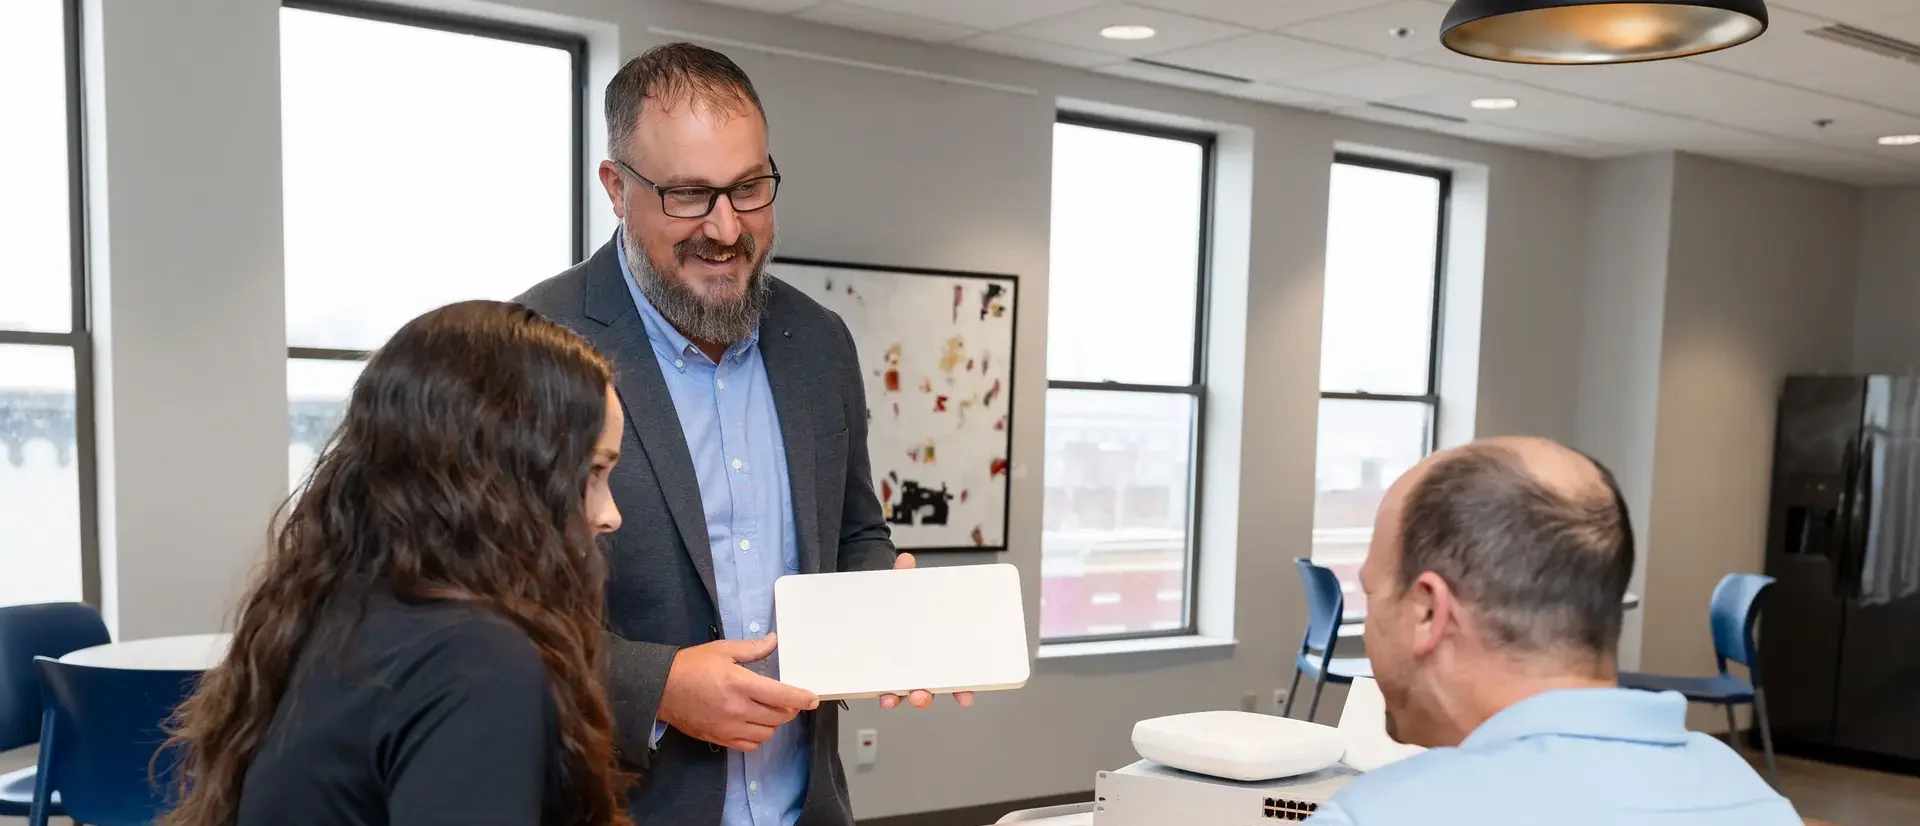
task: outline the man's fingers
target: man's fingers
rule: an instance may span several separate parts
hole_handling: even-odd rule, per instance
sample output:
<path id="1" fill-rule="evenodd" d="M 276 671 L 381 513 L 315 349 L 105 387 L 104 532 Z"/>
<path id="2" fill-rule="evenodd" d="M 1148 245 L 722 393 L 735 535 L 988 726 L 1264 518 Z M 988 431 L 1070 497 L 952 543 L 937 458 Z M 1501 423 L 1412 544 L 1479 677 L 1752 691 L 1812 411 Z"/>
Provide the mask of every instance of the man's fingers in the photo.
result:
<path id="1" fill-rule="evenodd" d="M 764 727 L 778 727 L 792 721 L 797 714 L 795 710 L 771 706 L 752 701 L 744 703 L 748 708 L 741 714 L 740 719 L 745 722 Z"/>
<path id="2" fill-rule="evenodd" d="M 899 703 L 899 696 L 891 694 L 885 694 L 880 697 L 880 704 L 882 709 L 891 709 L 896 707 Z"/>
<path id="3" fill-rule="evenodd" d="M 933 700 L 933 696 L 930 692 L 922 690 L 916 690 L 910 694 L 909 701 L 915 708 L 924 709 L 929 708 Z"/>
<path id="4" fill-rule="evenodd" d="M 763 705 L 784 709 L 803 711 L 815 709 L 819 703 L 818 698 L 811 692 L 749 672 L 742 678 L 742 687 L 748 698 Z"/>
<path id="5" fill-rule="evenodd" d="M 770 634 L 761 638 L 748 640 L 728 641 L 722 644 L 726 653 L 737 663 L 748 663 L 764 659 L 772 654 L 777 648 L 776 635 Z"/>
<path id="6" fill-rule="evenodd" d="M 912 554 L 903 552 L 897 555 L 893 568 L 896 570 L 915 569 L 916 565 L 916 560 Z"/>
<path id="7" fill-rule="evenodd" d="M 956 701 L 963 707 L 972 707 L 974 700 L 974 696 L 973 692 L 959 692 L 953 695 Z"/>

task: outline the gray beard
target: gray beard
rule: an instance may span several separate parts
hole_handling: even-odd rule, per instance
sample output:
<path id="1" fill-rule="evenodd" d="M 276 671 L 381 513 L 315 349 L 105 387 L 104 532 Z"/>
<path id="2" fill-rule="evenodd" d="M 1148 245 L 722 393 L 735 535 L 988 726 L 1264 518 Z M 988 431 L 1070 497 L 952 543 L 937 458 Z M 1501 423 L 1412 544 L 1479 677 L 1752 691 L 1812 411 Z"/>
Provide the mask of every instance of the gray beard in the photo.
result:
<path id="1" fill-rule="evenodd" d="M 771 280 L 766 273 L 767 264 L 773 257 L 773 243 L 762 253 L 754 266 L 742 296 L 736 300 L 714 301 L 678 279 L 667 278 L 650 258 L 633 233 L 622 227 L 623 251 L 641 293 L 665 319 L 684 335 L 697 342 L 729 346 L 745 339 L 753 333 L 764 316 L 771 295 Z M 679 253 L 689 242 L 683 242 L 674 249 Z"/>

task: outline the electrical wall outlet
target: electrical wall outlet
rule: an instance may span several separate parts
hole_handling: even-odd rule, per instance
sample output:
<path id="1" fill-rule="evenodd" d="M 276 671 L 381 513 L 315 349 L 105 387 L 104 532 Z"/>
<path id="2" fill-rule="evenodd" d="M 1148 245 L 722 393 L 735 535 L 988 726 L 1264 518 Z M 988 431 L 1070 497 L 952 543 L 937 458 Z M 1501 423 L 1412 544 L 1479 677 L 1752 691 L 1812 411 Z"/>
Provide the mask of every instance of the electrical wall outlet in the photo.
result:
<path id="1" fill-rule="evenodd" d="M 862 729 L 857 732 L 856 764 L 861 767 L 872 767 L 877 760 L 878 736 L 876 729 Z"/>
<path id="2" fill-rule="evenodd" d="M 1273 702 L 1272 713 L 1279 715 L 1285 707 L 1289 694 L 1288 689 L 1275 689 L 1273 693 Z"/>
<path id="3" fill-rule="evenodd" d="M 1241 711 L 1252 713 L 1257 711 L 1257 703 L 1258 697 L 1256 693 L 1248 693 L 1242 696 L 1241 707 Z"/>

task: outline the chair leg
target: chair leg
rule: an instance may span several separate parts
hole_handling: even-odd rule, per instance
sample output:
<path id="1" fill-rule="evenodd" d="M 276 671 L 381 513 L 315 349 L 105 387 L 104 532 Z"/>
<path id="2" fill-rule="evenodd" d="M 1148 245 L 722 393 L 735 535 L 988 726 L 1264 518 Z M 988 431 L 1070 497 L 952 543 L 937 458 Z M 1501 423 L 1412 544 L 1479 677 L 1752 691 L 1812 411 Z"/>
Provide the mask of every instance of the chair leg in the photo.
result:
<path id="1" fill-rule="evenodd" d="M 1317 717 L 1317 707 L 1326 679 L 1326 671 L 1323 669 L 1315 682 L 1313 694 L 1309 709 L 1308 721 L 1314 721 Z"/>
<path id="2" fill-rule="evenodd" d="M 1770 783 L 1778 790 L 1779 782 L 1770 732 L 1770 725 L 1767 714 L 1763 691 L 1756 687 L 1754 694 L 1754 713 L 1761 735 L 1765 763 Z"/>
<path id="3" fill-rule="evenodd" d="M 1296 662 L 1296 666 L 1287 696 L 1281 712 L 1281 716 L 1286 717 L 1290 717 L 1291 711 L 1299 686 L 1301 675 L 1301 670 Z"/>
<path id="4" fill-rule="evenodd" d="M 1725 707 L 1728 723 L 1728 729 L 1726 735 L 1726 742 L 1737 752 L 1739 752 L 1740 746 L 1737 736 L 1737 725 L 1733 704 L 1726 704 Z"/>

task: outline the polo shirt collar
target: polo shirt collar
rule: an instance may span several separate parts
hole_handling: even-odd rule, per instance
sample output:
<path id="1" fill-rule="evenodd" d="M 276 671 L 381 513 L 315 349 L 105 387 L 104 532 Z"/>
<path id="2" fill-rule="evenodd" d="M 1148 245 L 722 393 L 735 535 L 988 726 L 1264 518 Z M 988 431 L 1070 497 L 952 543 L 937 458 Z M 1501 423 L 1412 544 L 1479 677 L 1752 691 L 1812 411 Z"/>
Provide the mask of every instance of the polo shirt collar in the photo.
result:
<path id="1" fill-rule="evenodd" d="M 1686 699 L 1675 692 L 1651 692 L 1619 688 L 1558 689 L 1538 694 L 1506 708 L 1480 725 L 1460 744 L 1464 748 L 1543 735 L 1635 742 L 1659 745 L 1682 745 L 1689 735 L 1685 725 Z"/>

